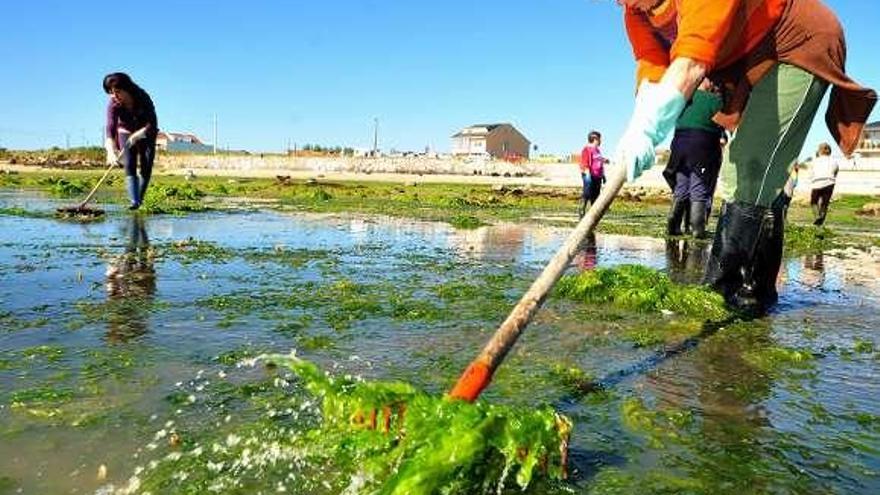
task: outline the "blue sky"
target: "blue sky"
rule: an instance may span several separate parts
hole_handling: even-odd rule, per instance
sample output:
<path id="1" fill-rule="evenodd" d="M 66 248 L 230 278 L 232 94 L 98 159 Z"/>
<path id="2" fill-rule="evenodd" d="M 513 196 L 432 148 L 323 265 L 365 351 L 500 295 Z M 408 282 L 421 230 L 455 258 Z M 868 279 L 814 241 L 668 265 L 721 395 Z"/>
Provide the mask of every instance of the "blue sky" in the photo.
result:
<path id="1" fill-rule="evenodd" d="M 427 2 L 392 0 L 252 1 L 246 2 L 181 1 L 132 2 L 129 14 L 125 3 L 38 1 L 5 3 L 0 49 L 4 69 L 0 82 L 0 148 L 32 148 L 97 143 L 107 100 L 99 85 L 105 72 L 127 71 L 155 100 L 162 129 L 194 132 L 210 141 L 212 114 L 218 114 L 220 146 L 257 151 L 281 151 L 288 142 L 371 147 L 373 118 L 379 118 L 382 149 L 418 150 L 428 145 L 440 151 L 449 149 L 449 136 L 466 124 L 509 120 L 545 152 L 564 153 L 578 149 L 589 129 L 603 131 L 607 148 L 612 148 L 632 108 L 633 63 L 622 25 L 620 10 L 612 0 L 500 0 Z M 850 73 L 864 84 L 880 89 L 880 66 L 877 62 L 880 3 L 875 0 L 827 0 L 847 28 Z M 829 137 L 818 117 L 806 149 Z"/>

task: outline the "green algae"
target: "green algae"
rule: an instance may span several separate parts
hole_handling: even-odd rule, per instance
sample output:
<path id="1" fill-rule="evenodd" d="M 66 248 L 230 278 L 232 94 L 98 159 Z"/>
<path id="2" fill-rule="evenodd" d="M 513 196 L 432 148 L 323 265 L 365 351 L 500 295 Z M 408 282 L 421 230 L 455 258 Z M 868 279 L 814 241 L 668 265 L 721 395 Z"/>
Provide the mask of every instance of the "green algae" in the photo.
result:
<path id="1" fill-rule="evenodd" d="M 461 214 L 457 214 L 450 219 L 449 222 L 453 227 L 460 229 L 476 229 L 487 224 L 475 216 Z"/>
<path id="2" fill-rule="evenodd" d="M 49 319 L 43 316 L 39 316 L 31 319 L 25 319 L 19 318 L 10 313 L 0 313 L 0 331 L 7 332 L 16 332 L 24 330 L 31 330 L 44 327 L 49 324 Z"/>
<path id="3" fill-rule="evenodd" d="M 284 489 L 292 485 L 311 493 L 427 494 L 432 493 L 499 493 L 506 482 L 525 489 L 538 478 L 557 479 L 563 477 L 561 443 L 571 427 L 569 422 L 549 408 L 516 409 L 481 403 L 473 404 L 430 396 L 403 382 L 371 382 L 327 375 L 313 364 L 291 356 L 262 356 L 267 364 L 292 371 L 310 396 L 320 400 L 320 409 L 306 409 L 309 399 L 290 394 L 288 407 L 280 400 L 273 401 L 271 414 L 255 422 L 234 429 L 217 431 L 205 438 L 194 438 L 185 448 L 171 451 L 130 481 L 129 487 L 141 492 L 164 493 L 200 493 L 210 490 L 232 493 L 251 493 L 265 488 Z M 377 411 L 376 426 L 372 427 L 372 411 Z"/>
<path id="4" fill-rule="evenodd" d="M 181 214 L 207 211 L 211 209 L 201 201 L 206 193 L 189 183 L 184 183 L 179 185 L 161 184 L 155 184 L 149 188 L 139 211 L 143 213 L 154 214 Z"/>
<path id="5" fill-rule="evenodd" d="M 787 369 L 796 368 L 802 369 L 810 367 L 815 358 L 813 354 L 807 350 L 795 349 L 772 345 L 768 345 L 760 348 L 749 350 L 743 354 L 743 360 L 755 369 L 765 373 L 775 374 Z"/>
<path id="6" fill-rule="evenodd" d="M 10 477 L 6 476 L 0 476 L 0 494 L 14 493 L 14 491 L 18 485 L 18 482 L 14 479 Z"/>
<path id="7" fill-rule="evenodd" d="M 645 437 L 652 448 L 661 449 L 671 442 L 680 442 L 682 437 L 682 431 L 693 425 L 695 419 L 692 412 L 681 409 L 652 410 L 647 407 L 642 399 L 635 398 L 629 398 L 622 403 L 621 410 L 622 423 L 631 431 L 639 434 Z"/>
<path id="8" fill-rule="evenodd" d="M 852 350 L 856 353 L 863 354 L 872 354 L 875 349 L 875 343 L 869 340 L 865 340 L 857 339 Z"/>
<path id="9" fill-rule="evenodd" d="M 661 470 L 650 470 L 643 474 L 638 475 L 616 468 L 608 468 L 601 471 L 592 481 L 587 492 L 593 495 L 628 495 L 636 493 L 669 495 L 714 493 L 717 488 L 700 480 L 680 476 Z"/>
<path id="10" fill-rule="evenodd" d="M 57 403 L 66 401 L 74 397 L 73 391 L 56 387 L 42 386 L 37 387 L 22 389 L 13 392 L 10 397 L 10 403 L 13 408 L 20 407 L 27 407 L 34 404 Z"/>
<path id="11" fill-rule="evenodd" d="M 87 300 L 75 302 L 74 306 L 82 315 L 86 322 L 124 323 L 129 320 L 153 312 L 164 310 L 170 307 L 170 303 L 157 301 L 149 297 L 133 297 L 124 299 L 111 299 L 104 301 L 93 301 Z"/>
<path id="12" fill-rule="evenodd" d="M 804 225 L 788 224 L 785 230 L 785 249 L 788 254 L 804 254 L 819 253 L 833 249 L 842 246 L 838 234 L 827 227 L 818 227 L 810 225 Z"/>
<path id="13" fill-rule="evenodd" d="M 576 367 L 562 365 L 557 363 L 551 370 L 549 374 L 550 379 L 559 383 L 568 392 L 575 395 L 581 395 L 593 392 L 601 391 L 601 387 L 597 382 L 595 377 Z"/>
<path id="14" fill-rule="evenodd" d="M 626 265 L 609 269 L 598 269 L 564 277 L 558 282 L 556 291 L 559 295 L 585 304 L 608 303 L 631 310 L 648 313 L 668 312 L 709 321 L 720 321 L 730 316 L 721 296 L 704 287 L 678 285 L 672 282 L 666 274 L 646 267 L 635 265 Z"/>
<path id="15" fill-rule="evenodd" d="M 486 479 L 471 479 L 474 474 L 515 472 L 515 481 L 522 489 L 529 485 L 539 464 L 545 466 L 550 477 L 562 477 L 560 443 L 570 428 L 568 420 L 557 415 L 552 409 L 514 410 L 481 402 L 474 404 L 435 398 L 419 392 L 410 385 L 398 382 L 364 382 L 328 377 L 312 364 L 290 356 L 267 356 L 268 362 L 288 367 L 303 379 L 308 390 L 323 400 L 323 428 L 346 431 L 360 427 L 369 420 L 358 415 L 390 408 L 379 421 L 388 421 L 392 431 L 405 431 L 405 436 L 390 434 L 382 438 L 386 452 L 375 451 L 371 469 L 379 472 L 377 478 L 385 478 L 379 493 L 439 493 L 446 487 L 485 487 Z M 492 462 L 503 462 L 503 467 L 499 471 L 490 468 Z M 400 406 L 406 411 L 401 419 Z"/>
<path id="16" fill-rule="evenodd" d="M 336 341 L 331 337 L 320 335 L 313 336 L 304 336 L 297 339 L 298 346 L 304 350 L 309 351 L 325 350 L 334 348 L 336 345 Z"/>
<path id="17" fill-rule="evenodd" d="M 19 207 L 5 207 L 0 209 L 0 215 L 20 217 L 29 218 L 50 218 L 53 216 L 48 213 L 29 210 L 24 209 Z"/>
<path id="18" fill-rule="evenodd" d="M 403 290 L 401 284 L 387 283 L 363 283 L 343 277 L 320 283 L 311 281 L 297 284 L 292 283 L 283 289 L 274 288 L 260 291 L 246 290 L 228 294 L 220 294 L 200 299 L 195 302 L 197 306 L 217 311 L 231 320 L 263 311 L 264 318 L 283 320 L 278 329 L 283 332 L 285 323 L 290 325 L 285 328 L 293 333 L 311 326 L 317 318 L 328 327 L 338 331 L 346 330 L 361 321 L 372 318 L 388 318 L 392 320 L 411 322 L 417 321 L 430 322 L 442 320 L 447 312 L 445 306 Z M 307 315 L 300 314 L 300 311 L 308 311 Z"/>
<path id="19" fill-rule="evenodd" d="M 50 363 L 59 361 L 64 356 L 65 352 L 64 348 L 58 346 L 40 345 L 27 348 L 21 350 L 21 355 L 24 359 L 35 360 L 39 359 Z"/>
<path id="20" fill-rule="evenodd" d="M 49 176 L 38 181 L 38 184 L 45 186 L 52 195 L 62 197 L 69 197 L 83 194 L 89 190 L 94 185 L 90 179 Z"/>
<path id="21" fill-rule="evenodd" d="M 161 247 L 163 252 L 171 255 L 176 259 L 186 264 L 204 261 L 208 261 L 214 263 L 222 263 L 231 260 L 236 254 L 233 250 L 223 247 L 214 242 L 199 240 L 191 237 L 184 240 L 176 241 Z"/>

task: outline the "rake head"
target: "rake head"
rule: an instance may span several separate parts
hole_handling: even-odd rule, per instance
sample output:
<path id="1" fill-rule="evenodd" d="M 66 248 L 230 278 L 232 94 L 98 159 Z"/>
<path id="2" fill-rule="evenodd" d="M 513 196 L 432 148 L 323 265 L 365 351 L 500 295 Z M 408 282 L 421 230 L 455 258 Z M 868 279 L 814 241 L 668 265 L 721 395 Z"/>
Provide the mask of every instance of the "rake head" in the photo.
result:
<path id="1" fill-rule="evenodd" d="M 69 207 L 56 208 L 56 216 L 67 219 L 89 220 L 99 218 L 105 214 L 104 210 L 97 208 L 92 208 L 85 206 L 73 206 Z"/>

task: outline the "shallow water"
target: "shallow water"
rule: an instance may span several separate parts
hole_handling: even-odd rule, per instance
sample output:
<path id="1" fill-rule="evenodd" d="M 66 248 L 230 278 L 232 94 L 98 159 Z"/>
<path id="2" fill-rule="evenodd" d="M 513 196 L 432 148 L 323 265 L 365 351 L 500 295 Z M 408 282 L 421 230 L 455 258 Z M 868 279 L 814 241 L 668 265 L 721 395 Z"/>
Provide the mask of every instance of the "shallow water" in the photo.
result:
<path id="1" fill-rule="evenodd" d="M 166 432 L 176 428 L 184 438 L 196 438 L 214 428 L 232 429 L 262 416 L 266 404 L 231 393 L 225 385 L 260 382 L 267 375 L 260 369 L 236 368 L 236 360 L 265 351 L 297 353 L 330 369 L 367 378 L 404 380 L 438 395 L 450 386 L 561 242 L 568 230 L 509 224 L 464 231 L 442 224 L 363 216 L 289 214 L 274 212 L 220 213 L 143 217 L 112 211 L 105 221 L 84 225 L 48 219 L 0 216 L 0 493 L 90 493 L 109 483 L 121 484 L 139 467 L 167 452 Z M 531 492 L 667 492 L 724 493 L 737 492 L 868 493 L 880 490 L 880 355 L 875 345 L 880 321 L 880 261 L 877 254 L 854 251 L 787 259 L 780 279 L 781 299 L 777 310 L 766 319 L 706 329 L 698 338 L 637 347 L 629 335 L 671 324 L 677 315 L 642 315 L 607 307 L 585 307 L 551 298 L 511 354 L 484 399 L 514 405 L 549 404 L 573 418 L 572 480 L 562 486 L 535 485 Z M 601 235 L 576 258 L 572 271 L 634 263 L 664 269 L 678 282 L 698 282 L 708 248 L 654 239 Z M 52 211 L 59 204 L 34 194 L 1 192 L 0 206 Z M 586 394 L 567 385 L 564 370 L 576 369 L 610 387 L 608 392 Z M 294 492 L 321 492 L 320 485 L 301 484 Z M 789 358 L 795 350 L 814 357 L 803 362 Z M 97 474 L 106 465 L 106 480 Z"/>

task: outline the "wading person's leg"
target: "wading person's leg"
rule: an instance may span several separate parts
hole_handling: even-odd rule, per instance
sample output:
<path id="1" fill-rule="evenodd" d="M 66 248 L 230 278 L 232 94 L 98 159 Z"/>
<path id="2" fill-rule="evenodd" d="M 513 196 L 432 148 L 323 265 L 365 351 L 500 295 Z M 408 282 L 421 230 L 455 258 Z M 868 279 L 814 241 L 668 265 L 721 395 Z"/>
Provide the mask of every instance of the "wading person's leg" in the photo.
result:
<path id="1" fill-rule="evenodd" d="M 701 163 L 694 167 L 690 193 L 691 201 L 690 215 L 691 229 L 694 237 L 703 240 L 706 236 L 706 227 L 721 164 L 722 156 L 721 149 L 716 145 L 714 136 L 705 145 L 708 152 L 701 158 Z"/>
<path id="2" fill-rule="evenodd" d="M 668 216 L 667 227 L 667 235 L 674 236 L 678 236 L 682 235 L 682 222 L 687 210 L 690 200 L 691 177 L 692 177 L 690 168 L 683 162 L 678 165 L 676 172 L 676 179 L 672 202 Z"/>
<path id="3" fill-rule="evenodd" d="M 754 87 L 737 131 L 730 145 L 727 167 L 732 166 L 736 182 L 732 200 L 727 201 L 722 209 L 706 274 L 706 282 L 723 294 L 729 303 L 747 310 L 763 311 L 776 301 L 775 283 L 781 260 L 783 228 L 781 202 L 776 201 L 801 150 L 828 84 L 794 65 L 778 64 Z"/>
<path id="4" fill-rule="evenodd" d="M 155 145 L 143 143 L 146 144 L 138 154 L 140 163 L 140 187 L 138 193 L 138 205 L 141 204 L 146 196 L 147 189 L 151 178 L 153 165 L 155 158 Z"/>
<path id="5" fill-rule="evenodd" d="M 816 204 L 814 210 L 815 218 L 814 225 L 818 226 L 822 226 L 825 221 L 833 192 L 834 185 L 830 185 L 813 191 L 816 197 Z"/>
<path id="6" fill-rule="evenodd" d="M 119 148 L 123 153 L 121 161 L 124 167 L 126 178 L 126 189 L 128 193 L 130 201 L 130 208 L 136 208 L 139 204 L 139 182 L 137 174 L 137 152 L 125 146 L 131 133 L 120 131 L 118 135 L 118 142 Z"/>

